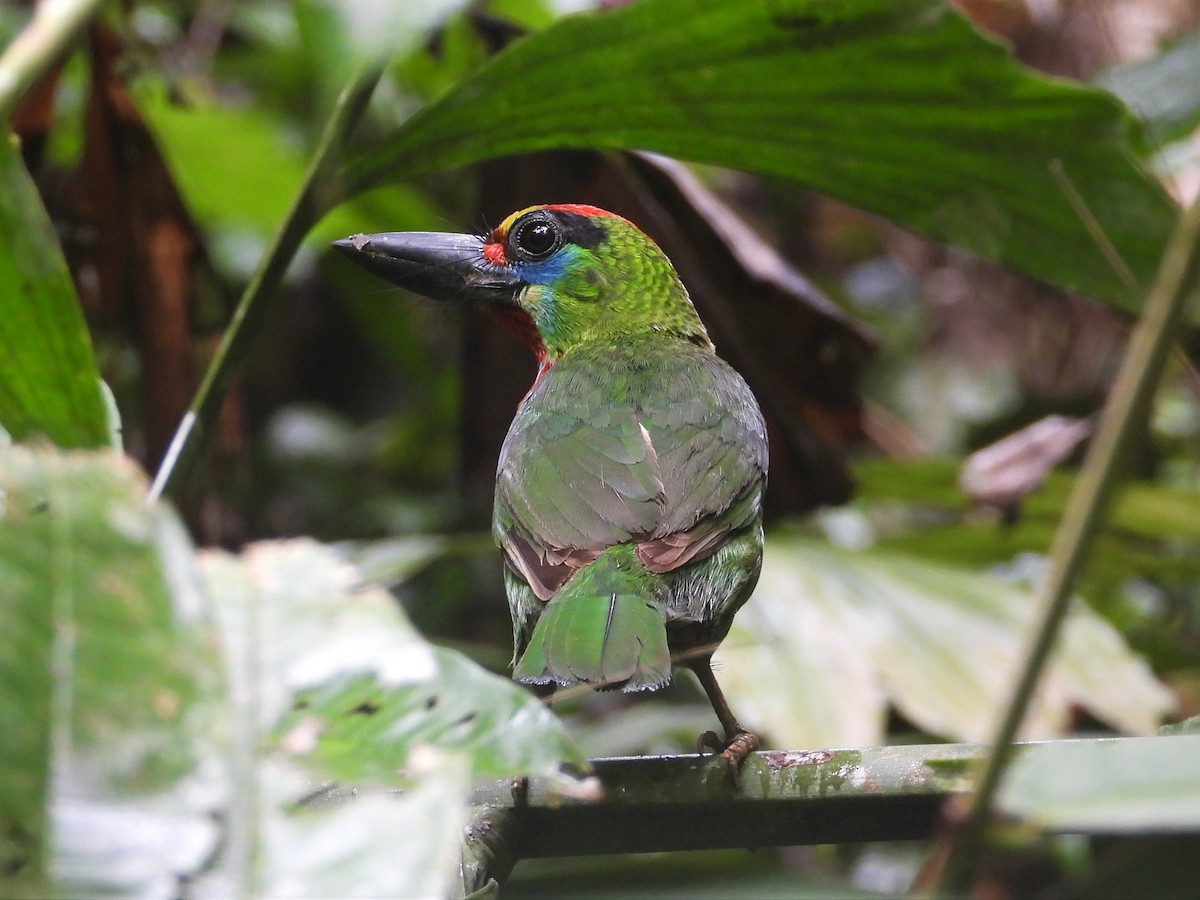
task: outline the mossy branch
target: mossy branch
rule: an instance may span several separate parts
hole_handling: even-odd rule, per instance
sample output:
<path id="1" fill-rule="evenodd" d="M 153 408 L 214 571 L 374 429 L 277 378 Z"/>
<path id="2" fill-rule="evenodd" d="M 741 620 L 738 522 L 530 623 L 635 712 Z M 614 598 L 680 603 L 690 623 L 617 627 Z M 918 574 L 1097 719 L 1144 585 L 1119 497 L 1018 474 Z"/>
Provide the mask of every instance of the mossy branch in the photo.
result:
<path id="1" fill-rule="evenodd" d="M 460 896 L 492 896 L 518 860 L 550 857 L 927 839 L 938 830 L 942 806 L 971 787 L 973 768 L 989 754 L 986 745 L 942 744 L 881 747 L 858 750 L 764 751 L 750 754 L 735 781 L 721 757 L 692 755 L 594 760 L 593 777 L 578 797 L 564 796 L 562 778 L 495 782 L 480 787 L 473 798 L 476 812 L 464 835 Z M 1033 768 L 1059 762 L 1064 745 L 1084 760 L 1117 748 L 1149 756 L 1152 747 L 1180 739 L 1156 737 L 1052 741 L 1015 745 L 1014 752 Z"/>

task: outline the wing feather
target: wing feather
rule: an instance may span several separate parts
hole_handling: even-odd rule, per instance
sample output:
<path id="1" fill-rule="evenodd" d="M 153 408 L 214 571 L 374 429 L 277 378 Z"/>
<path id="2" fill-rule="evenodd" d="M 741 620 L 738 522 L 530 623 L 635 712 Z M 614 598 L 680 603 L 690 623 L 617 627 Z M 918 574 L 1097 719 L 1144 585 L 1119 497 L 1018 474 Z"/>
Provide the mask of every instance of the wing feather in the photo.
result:
<path id="1" fill-rule="evenodd" d="M 767 465 L 766 430 L 756 402 L 740 376 L 708 350 L 682 341 L 577 348 L 546 372 L 520 407 L 500 456 L 493 530 L 510 566 L 543 601 L 549 599 L 574 570 L 590 562 L 607 547 L 632 540 L 638 544 L 637 558 L 651 572 L 667 572 L 715 553 L 732 534 L 758 518 Z"/>

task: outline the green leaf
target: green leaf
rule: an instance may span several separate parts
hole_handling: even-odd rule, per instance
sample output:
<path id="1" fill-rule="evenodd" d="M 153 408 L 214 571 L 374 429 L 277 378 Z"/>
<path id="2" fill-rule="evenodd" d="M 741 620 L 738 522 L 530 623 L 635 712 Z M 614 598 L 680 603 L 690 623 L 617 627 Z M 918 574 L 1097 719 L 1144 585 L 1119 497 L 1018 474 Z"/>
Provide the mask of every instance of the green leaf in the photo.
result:
<path id="1" fill-rule="evenodd" d="M 1031 593 L 984 575 L 879 551 L 851 551 L 795 538 L 769 541 L 760 585 L 717 654 L 723 665 L 721 680 L 745 724 L 763 729 L 776 745 L 792 747 L 867 746 L 882 741 L 889 702 L 915 724 L 931 734 L 976 742 L 988 738 L 1006 699 L 1036 614 L 1037 604 Z M 1069 722 L 1072 708 L 1081 706 L 1118 729 L 1150 733 L 1173 702 L 1170 694 L 1106 622 L 1081 604 L 1069 615 L 1056 659 L 1031 710 L 1023 737 L 1045 737 L 1058 732 Z"/>
<path id="2" fill-rule="evenodd" d="M 911 460 L 898 460 L 880 459 L 863 461 L 854 466 L 854 476 L 858 486 L 856 500 L 874 502 L 890 500 L 930 507 L 966 508 L 970 501 L 958 485 L 957 478 L 960 460 L 937 458 Z"/>
<path id="3" fill-rule="evenodd" d="M 412 535 L 401 535 L 370 541 L 344 544 L 337 548 L 355 565 L 367 581 L 395 588 L 425 569 L 433 562 L 447 553 L 453 543 L 445 536 L 416 534 Z M 494 546 L 489 539 L 486 547 L 490 551 Z"/>
<path id="4" fill-rule="evenodd" d="M 1200 77 L 1200 35 L 1191 34 L 1149 59 L 1136 63 L 1115 67 L 1104 72 L 1095 79 L 1095 84 L 1110 91 L 1127 104 L 1146 126 L 1154 143 L 1158 145 L 1183 138 L 1200 122 L 1200 98 L 1194 88 Z"/>
<path id="5" fill-rule="evenodd" d="M 310 773 L 279 758 L 263 758 L 258 770 L 258 783 L 266 816 L 261 835 L 262 845 L 251 888 L 240 894 L 272 898 L 319 897 L 448 897 L 455 878 L 467 810 L 466 800 L 469 784 L 462 759 L 438 758 L 429 761 L 432 768 L 404 793 L 380 790 L 324 790 L 297 807 L 296 798 L 314 791 Z"/>
<path id="6" fill-rule="evenodd" d="M 1132 120 L 1114 99 L 1100 91 L 1034 75 L 1016 64 L 1002 47 L 981 37 L 941 0 L 796 0 L 749 5 L 735 0 L 645 0 L 605 14 L 571 16 L 513 46 L 404 124 L 391 137 L 347 164 L 344 173 L 352 191 L 501 155 L 557 147 L 648 149 L 685 159 L 789 178 L 940 240 L 948 241 L 1060 285 L 1133 307 L 1137 298 L 1090 235 L 1070 194 L 1077 194 L 1140 285 L 1148 284 L 1177 211 L 1160 188 L 1132 163 L 1128 139 Z"/>
<path id="7" fill-rule="evenodd" d="M 395 782 L 416 749 L 433 748 L 470 754 L 472 774 L 477 778 L 498 778 L 520 774 L 555 774 L 565 761 L 583 761 L 555 717 L 539 701 L 507 679 L 487 673 L 457 652 L 439 648 L 436 652 L 436 675 L 416 689 L 389 691 L 370 678 L 362 677 L 328 684 L 325 688 L 298 693 L 293 709 L 280 724 L 283 744 L 304 747 L 303 735 L 319 730 L 319 736 L 312 748 L 315 755 L 337 777 L 356 781 Z"/>
<path id="8" fill-rule="evenodd" d="M 431 647 L 408 624 L 388 591 L 360 583 L 357 572 L 328 549 L 309 540 L 252 545 L 241 560 L 225 554 L 205 554 L 204 567 L 211 595 L 217 603 L 229 652 L 230 678 L 238 694 L 253 698 L 258 727 L 295 760 L 313 760 L 335 777 L 358 782 L 396 783 L 413 764 L 412 755 L 434 748 L 468 758 L 468 771 L 479 778 L 523 774 L 554 774 L 565 761 L 582 761 L 556 718 L 537 699 L 508 680 L 490 674 L 455 652 Z"/>
<path id="9" fill-rule="evenodd" d="M 414 0 L 401 4 L 382 4 L 374 0 L 299 0 L 295 5 L 299 26 L 306 32 L 314 62 L 326 72 L 325 82 L 341 83 L 358 64 L 403 54 L 417 45 L 440 23 L 466 5 L 465 0 Z"/>
<path id="10" fill-rule="evenodd" d="M 556 719 L 528 693 L 483 671 L 456 654 L 431 647 L 409 625 L 390 594 L 381 588 L 362 584 L 357 571 L 328 548 L 307 540 L 253 544 L 239 557 L 215 550 L 201 555 L 205 590 L 215 603 L 236 710 L 235 787 L 231 819 L 234 833 L 258 834 L 256 867 L 247 859 L 230 861 L 226 878 L 250 893 L 280 896 L 296 895 L 432 896 L 445 895 L 455 873 L 471 775 L 553 774 L 562 762 L 577 758 Z M 331 790 L 319 780 L 333 775 L 356 783 L 354 791 Z M 370 784 L 406 786 L 403 796 L 370 788 Z"/>
<path id="11" fill-rule="evenodd" d="M 1096 833 L 1137 833 L 1200 830 L 1200 735 L 1097 741 L 1064 741 L 1031 748 L 1016 757 L 998 797 L 999 809 L 1032 820 L 1051 830 Z"/>
<path id="12" fill-rule="evenodd" d="M 855 465 L 854 473 L 859 485 L 859 498 L 870 517 L 878 511 L 882 520 L 897 519 L 889 503 L 902 503 L 916 511 L 933 510 L 951 514 L 931 516 L 917 512 L 912 518 L 916 527 L 898 531 L 886 523 L 880 528 L 880 544 L 904 552 L 926 556 L 954 564 L 983 566 L 1008 561 L 1023 551 L 1045 553 L 1076 478 L 1072 472 L 1053 471 L 1041 486 L 1022 500 L 1016 523 L 1002 526 L 989 518 L 967 516 L 970 502 L 958 484 L 958 462 L 940 459 L 912 461 L 879 460 Z M 1165 565 L 1184 578 L 1200 574 L 1200 561 L 1192 546 L 1200 542 L 1200 519 L 1194 513 L 1200 503 L 1200 492 L 1190 488 L 1131 483 L 1120 487 L 1112 502 L 1102 540 L 1102 551 L 1093 554 L 1087 570 L 1088 583 L 1114 585 L 1149 571 L 1148 565 L 1162 575 Z"/>
<path id="13" fill-rule="evenodd" d="M 0 137 L 0 296 L 3 300 L 3 313 L 0 317 L 0 425 L 16 442 L 40 434 L 63 447 L 99 447 L 108 444 L 109 434 L 106 406 L 90 341 L 56 233 L 12 141 Z"/>
<path id="14" fill-rule="evenodd" d="M 926 459 L 913 461 L 878 460 L 855 465 L 854 473 L 859 485 L 858 499 L 876 502 L 887 500 L 902 501 L 916 506 L 965 510 L 971 503 L 958 484 L 959 461 L 947 459 Z M 1120 488 L 1109 516 L 1112 530 L 1150 539 L 1200 541 L 1200 521 L 1194 512 L 1200 504 L 1200 491 L 1181 487 L 1166 487 L 1143 483 L 1131 483 Z M 1022 501 L 1021 518 L 1056 521 L 1075 482 L 1073 472 L 1056 471 Z"/>
<path id="15" fill-rule="evenodd" d="M 1159 736 L 1194 735 L 1200 736 L 1200 715 L 1196 715 L 1177 723 L 1162 726 L 1158 731 Z"/>
<path id="16" fill-rule="evenodd" d="M 196 103 L 185 107 L 168 102 L 165 90 L 144 90 L 139 96 L 139 107 L 160 141 L 188 207 L 198 220 L 219 238 L 218 249 L 231 245 L 235 252 L 244 252 L 246 233 L 266 239 L 285 216 L 303 179 L 306 161 L 305 149 L 296 139 L 292 126 L 263 109 L 240 109 Z M 325 245 L 332 240 L 360 230 L 417 230 L 430 227 L 438 218 L 425 200 L 410 187 L 390 186 L 355 199 L 331 212 L 307 235 L 307 243 Z"/>
<path id="17" fill-rule="evenodd" d="M 0 721 L 0 780 L 1 872 L 57 885 L 51 893 L 77 896 L 175 894 L 181 878 L 196 874 L 214 851 L 219 837 L 213 816 L 220 792 L 220 768 L 214 743 L 213 660 L 194 582 L 190 545 L 177 520 L 165 509 L 145 505 L 143 477 L 132 462 L 112 454 L 70 453 L 14 447 L 0 452 L 0 580 Z"/>
<path id="18" fill-rule="evenodd" d="M 452 887 L 472 776 L 555 772 L 563 761 L 579 759 L 556 720 L 534 697 L 450 652 L 431 648 L 413 631 L 385 590 L 361 585 L 357 572 L 328 549 L 309 541 L 253 545 L 242 558 L 209 551 L 198 568 L 193 548 L 174 514 L 163 505 L 147 504 L 144 477 L 132 462 L 116 455 L 11 447 L 0 451 L 0 721 L 0 888 L 5 893 L 87 896 L 178 895 L 187 881 L 200 895 L 436 896 Z M 403 796 L 391 790 L 329 791 L 325 781 L 331 771 L 364 781 L 407 785 Z M 377 719 L 352 708 L 343 722 L 341 703 L 363 704 L 363 697 L 381 705 Z M 353 725 L 368 718 L 387 733 L 357 734 Z M 222 681 L 215 648 L 222 649 L 227 677 Z"/>

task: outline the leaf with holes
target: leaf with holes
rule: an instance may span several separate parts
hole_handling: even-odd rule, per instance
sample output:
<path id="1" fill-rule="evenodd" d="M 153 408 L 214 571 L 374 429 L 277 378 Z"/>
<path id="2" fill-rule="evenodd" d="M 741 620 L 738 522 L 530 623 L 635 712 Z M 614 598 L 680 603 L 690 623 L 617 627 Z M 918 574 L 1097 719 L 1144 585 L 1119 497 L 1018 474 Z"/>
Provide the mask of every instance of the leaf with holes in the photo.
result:
<path id="1" fill-rule="evenodd" d="M 452 653 L 434 649 L 412 628 L 387 590 L 362 582 L 359 572 L 330 549 L 308 539 L 251 544 L 240 556 L 214 550 L 201 553 L 200 567 L 206 592 L 214 604 L 234 706 L 235 789 L 229 815 L 234 833 L 254 833 L 254 865 L 230 859 L 227 878 L 246 893 L 285 897 L 297 894 L 416 896 L 444 895 L 453 879 L 471 779 L 482 774 L 550 773 L 575 755 L 556 719 L 531 696 Z M 355 784 L 354 789 L 331 789 L 321 783 L 331 775 Z M 482 699 L 487 708 L 460 726 L 455 722 Z M 377 788 L 404 783 L 404 794 Z M 370 733 L 375 722 L 384 726 L 385 734 Z M 446 704 L 427 702 L 435 693 Z M 396 834 L 413 835 L 397 845 Z"/>
<path id="2" fill-rule="evenodd" d="M 389 690 L 370 677 L 357 677 L 299 693 L 292 711 L 281 724 L 281 745 L 301 753 L 310 748 L 341 779 L 394 782 L 409 764 L 413 753 L 429 748 L 470 754 L 475 777 L 496 778 L 524 773 L 554 774 L 565 761 L 582 761 L 555 718 L 541 703 L 506 679 L 486 673 L 458 653 L 440 648 L 436 652 L 437 675 L 422 684 L 402 690 Z M 305 741 L 309 733 L 317 738 L 310 744 Z"/>
<path id="3" fill-rule="evenodd" d="M 535 697 L 506 679 L 494 676 L 453 651 L 433 648 L 407 623 L 391 595 L 381 588 L 359 584 L 357 572 L 328 549 L 308 540 L 254 544 L 241 559 L 222 553 L 209 553 L 203 562 L 229 651 L 230 677 L 239 695 L 255 698 L 253 715 L 259 728 L 292 759 L 315 762 L 336 777 L 350 781 L 391 784 L 407 779 L 429 749 L 465 757 L 472 777 L 556 773 L 563 763 L 582 761 L 558 720 Z"/>

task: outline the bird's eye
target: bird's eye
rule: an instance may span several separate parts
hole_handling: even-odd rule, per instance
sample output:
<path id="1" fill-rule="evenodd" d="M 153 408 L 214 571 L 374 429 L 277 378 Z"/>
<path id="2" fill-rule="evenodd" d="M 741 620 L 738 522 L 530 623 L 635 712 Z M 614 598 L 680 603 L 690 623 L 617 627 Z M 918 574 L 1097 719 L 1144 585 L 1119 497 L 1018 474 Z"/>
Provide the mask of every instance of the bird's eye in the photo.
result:
<path id="1" fill-rule="evenodd" d="M 528 261 L 538 261 L 548 258 L 561 245 L 561 234 L 555 222 L 543 217 L 534 217 L 520 222 L 513 231 L 510 241 L 517 258 Z"/>

